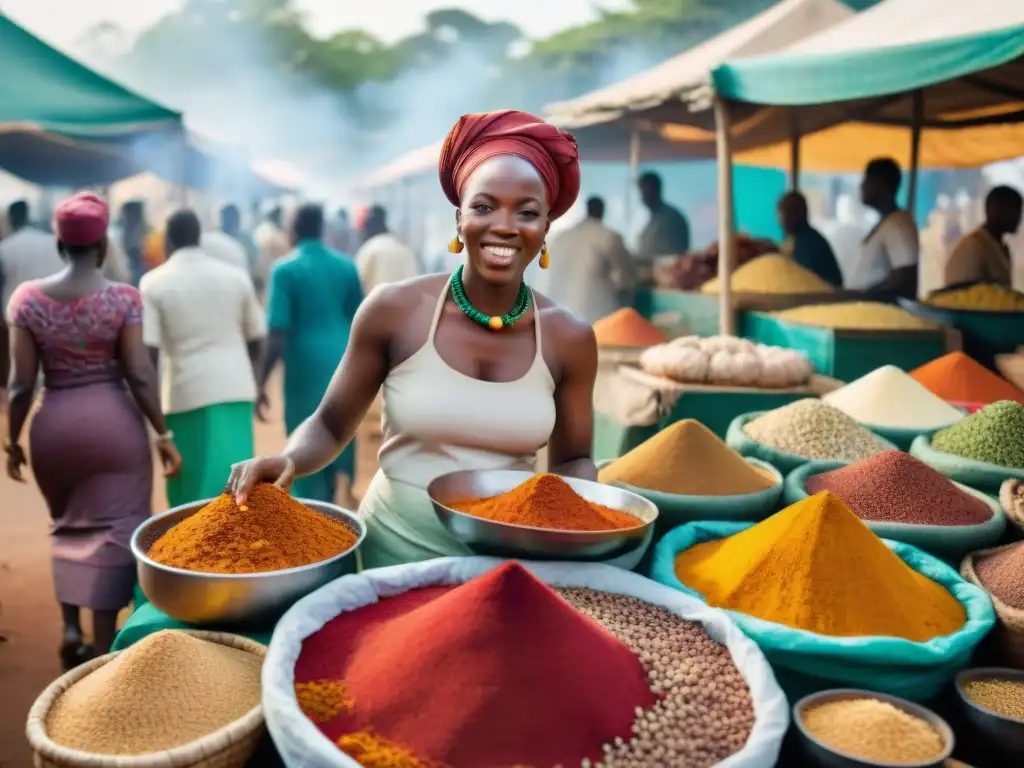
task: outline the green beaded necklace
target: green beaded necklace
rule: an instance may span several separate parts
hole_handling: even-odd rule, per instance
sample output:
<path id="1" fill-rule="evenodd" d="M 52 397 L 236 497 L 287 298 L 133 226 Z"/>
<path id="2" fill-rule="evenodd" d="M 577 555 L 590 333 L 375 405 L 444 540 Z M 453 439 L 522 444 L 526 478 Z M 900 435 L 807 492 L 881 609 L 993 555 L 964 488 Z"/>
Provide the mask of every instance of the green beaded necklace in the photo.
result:
<path id="1" fill-rule="evenodd" d="M 467 317 L 484 327 L 497 331 L 510 326 L 523 317 L 530 305 L 530 293 L 525 282 L 521 283 L 515 304 L 511 311 L 500 316 L 491 316 L 477 310 L 470 302 L 465 293 L 462 277 L 464 267 L 460 265 L 453 274 L 451 280 L 451 289 L 455 304 Z"/>

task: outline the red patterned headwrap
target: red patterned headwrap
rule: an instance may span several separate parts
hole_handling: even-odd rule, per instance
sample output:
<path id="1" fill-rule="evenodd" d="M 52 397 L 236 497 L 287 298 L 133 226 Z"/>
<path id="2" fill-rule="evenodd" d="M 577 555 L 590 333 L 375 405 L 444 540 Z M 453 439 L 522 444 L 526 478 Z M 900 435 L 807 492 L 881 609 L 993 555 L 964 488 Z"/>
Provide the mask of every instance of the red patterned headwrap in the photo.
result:
<path id="1" fill-rule="evenodd" d="M 109 223 L 109 206 L 101 198 L 89 193 L 78 193 L 59 204 L 54 213 L 54 226 L 57 237 L 62 243 L 72 246 L 90 246 L 100 242 L 106 235 Z"/>
<path id="2" fill-rule="evenodd" d="M 463 187 L 470 176 L 484 161 L 499 155 L 514 155 L 529 161 L 540 173 L 547 192 L 550 219 L 555 219 L 564 214 L 575 202 L 580 190 L 579 154 L 576 141 L 571 135 L 528 113 L 510 110 L 487 113 L 463 115 L 451 130 L 445 140 L 439 160 L 439 176 L 445 196 L 458 207 Z"/>

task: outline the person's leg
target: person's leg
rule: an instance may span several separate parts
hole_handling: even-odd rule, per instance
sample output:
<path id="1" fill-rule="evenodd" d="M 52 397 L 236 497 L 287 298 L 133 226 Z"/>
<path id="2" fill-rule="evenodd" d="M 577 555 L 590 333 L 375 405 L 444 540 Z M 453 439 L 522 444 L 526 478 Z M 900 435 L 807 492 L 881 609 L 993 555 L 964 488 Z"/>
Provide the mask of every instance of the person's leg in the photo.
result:
<path id="1" fill-rule="evenodd" d="M 117 631 L 117 623 L 118 611 L 110 610 L 93 610 L 94 646 L 96 656 L 109 653 L 114 641 Z"/>
<path id="2" fill-rule="evenodd" d="M 77 666 L 80 651 L 83 645 L 83 634 L 81 626 L 80 610 L 78 606 L 61 603 L 61 608 L 63 624 L 63 633 L 60 654 L 63 667 L 66 671 Z"/>

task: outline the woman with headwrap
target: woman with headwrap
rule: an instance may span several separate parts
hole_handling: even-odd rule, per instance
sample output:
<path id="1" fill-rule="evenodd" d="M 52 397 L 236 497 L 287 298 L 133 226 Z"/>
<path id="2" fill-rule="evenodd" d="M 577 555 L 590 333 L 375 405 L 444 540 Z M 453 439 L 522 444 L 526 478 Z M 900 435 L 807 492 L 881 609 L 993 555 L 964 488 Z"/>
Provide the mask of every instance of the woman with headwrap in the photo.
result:
<path id="1" fill-rule="evenodd" d="M 523 273 L 533 259 L 550 260 L 544 243 L 551 221 L 567 211 L 578 194 L 580 181 L 577 145 L 571 136 L 531 115 L 515 111 L 463 116 L 447 136 L 438 165 L 442 188 L 456 209 L 452 251 L 465 251 L 465 262 L 451 275 L 431 275 L 382 286 L 371 293 L 356 315 L 349 346 L 316 413 L 294 432 L 282 456 L 257 458 L 234 467 L 228 486 L 241 502 L 258 481 L 276 482 L 282 487 L 329 464 L 349 441 L 382 386 L 384 440 L 379 454 L 380 468 L 359 509 L 370 531 L 361 553 L 364 568 L 470 553 L 439 525 L 426 492 L 427 484 L 440 475 L 464 469 L 533 469 L 537 452 L 546 445 L 552 472 L 593 479 L 597 474 L 591 458 L 592 394 L 598 364 L 593 329 L 524 284 Z"/>
<path id="2" fill-rule="evenodd" d="M 141 338 L 141 296 L 133 286 L 107 281 L 101 272 L 107 252 L 109 212 L 106 203 L 93 195 L 79 194 L 63 202 L 54 213 L 58 249 L 67 266 L 55 276 L 23 283 L 14 293 L 8 307 L 11 364 L 9 435 L 5 444 L 8 477 L 21 482 L 26 458 L 20 440 L 32 403 L 40 365 L 44 376 L 44 389 L 30 429 L 31 467 L 51 514 L 53 579 L 65 622 L 61 656 L 65 667 L 74 666 L 94 653 L 107 653 L 113 641 L 118 611 L 131 601 L 136 567 L 128 544 L 134 529 L 150 515 L 153 465 L 146 420 L 157 433 L 154 443 L 168 476 L 177 472 L 181 461 L 160 409 L 156 375 Z M 79 615 L 82 607 L 93 610 L 93 648 L 84 645 Z"/>

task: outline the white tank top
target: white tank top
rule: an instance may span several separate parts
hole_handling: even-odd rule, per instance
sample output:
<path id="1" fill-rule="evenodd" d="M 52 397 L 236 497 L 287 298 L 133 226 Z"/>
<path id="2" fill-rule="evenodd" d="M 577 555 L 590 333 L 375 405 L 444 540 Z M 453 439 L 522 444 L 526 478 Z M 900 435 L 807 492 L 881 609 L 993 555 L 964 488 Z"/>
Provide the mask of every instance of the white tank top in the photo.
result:
<path id="1" fill-rule="evenodd" d="M 363 553 L 364 568 L 468 552 L 447 534 L 437 521 L 425 491 L 432 479 L 450 472 L 471 469 L 514 469 L 534 471 L 537 452 L 547 444 L 555 424 L 554 382 L 543 356 L 541 320 L 533 298 L 536 349 L 532 365 L 522 377 L 512 382 L 488 382 L 473 378 L 453 369 L 441 358 L 435 346 L 435 335 L 449 291 L 450 280 L 437 300 L 426 343 L 410 357 L 389 372 L 383 385 L 384 401 L 382 416 L 383 440 L 379 455 L 380 469 L 359 509 L 368 522 L 369 534 Z"/>

